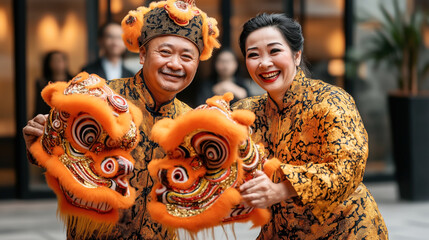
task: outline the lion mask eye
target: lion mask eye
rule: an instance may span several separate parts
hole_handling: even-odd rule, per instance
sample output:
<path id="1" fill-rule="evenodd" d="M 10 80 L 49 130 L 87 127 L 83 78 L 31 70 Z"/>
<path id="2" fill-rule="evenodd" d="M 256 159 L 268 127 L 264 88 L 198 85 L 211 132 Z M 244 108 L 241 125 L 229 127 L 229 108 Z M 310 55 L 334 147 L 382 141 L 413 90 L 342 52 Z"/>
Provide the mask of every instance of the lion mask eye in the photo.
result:
<path id="1" fill-rule="evenodd" d="M 182 167 L 177 167 L 172 171 L 171 176 L 171 181 L 175 183 L 184 183 L 188 181 L 188 174 L 186 169 Z"/>
<path id="2" fill-rule="evenodd" d="M 72 135 L 73 139 L 81 148 L 89 150 L 93 144 L 97 141 L 102 131 L 102 129 L 99 123 L 91 116 L 87 114 L 84 114 L 75 119 L 72 126 Z"/>
<path id="3" fill-rule="evenodd" d="M 217 169 L 221 167 L 229 157 L 229 145 L 226 139 L 220 136 L 211 133 L 205 132 L 201 132 L 192 137 L 191 143 L 195 150 L 198 155 L 202 156 L 208 169 Z"/>

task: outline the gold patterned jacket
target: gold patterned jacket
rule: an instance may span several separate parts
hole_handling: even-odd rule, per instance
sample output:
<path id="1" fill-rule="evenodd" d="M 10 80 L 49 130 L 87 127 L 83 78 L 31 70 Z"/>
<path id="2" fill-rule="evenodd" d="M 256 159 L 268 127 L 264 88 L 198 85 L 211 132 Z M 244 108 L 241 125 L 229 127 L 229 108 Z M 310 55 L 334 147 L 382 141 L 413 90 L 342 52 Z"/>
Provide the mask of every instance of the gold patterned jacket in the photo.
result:
<path id="1" fill-rule="evenodd" d="M 266 94 L 241 100 L 234 105 L 233 109 L 248 109 L 256 114 L 256 119 L 252 127 L 252 137 L 255 142 L 263 143 L 270 157 L 275 157 L 282 161 L 281 171 L 276 174 L 272 180 L 278 183 L 286 179 L 290 181 L 299 196 L 276 204 L 271 207 L 272 215 L 271 221 L 263 227 L 258 239 L 387 239 L 387 231 L 384 221 L 372 196 L 362 182 L 368 151 L 368 145 L 367 134 L 362 121 L 351 96 L 341 89 L 318 80 L 306 78 L 303 72 L 299 70 L 290 88 L 285 94 L 281 108 Z"/>
<path id="2" fill-rule="evenodd" d="M 139 107 L 143 114 L 143 121 L 139 127 L 141 140 L 132 153 L 135 160 L 134 171 L 129 180 L 132 187 L 136 188 L 136 200 L 134 205 L 129 209 L 121 211 L 119 221 L 110 235 L 101 239 L 113 239 L 117 240 L 128 239 L 171 239 L 175 238 L 173 233 L 169 231 L 160 224 L 153 221 L 147 211 L 146 206 L 150 192 L 154 183 L 148 172 L 147 166 L 151 159 L 164 157 L 164 153 L 158 145 L 149 139 L 152 127 L 159 120 L 165 118 L 175 118 L 192 108 L 175 98 L 171 101 L 162 105 L 158 111 L 155 111 L 155 104 L 150 92 L 146 87 L 140 70 L 134 77 L 111 80 L 106 82 L 115 92 L 123 96 L 134 104 Z M 68 228 L 67 235 L 69 239 L 74 239 L 74 229 Z M 93 235 L 92 239 L 97 239 Z"/>

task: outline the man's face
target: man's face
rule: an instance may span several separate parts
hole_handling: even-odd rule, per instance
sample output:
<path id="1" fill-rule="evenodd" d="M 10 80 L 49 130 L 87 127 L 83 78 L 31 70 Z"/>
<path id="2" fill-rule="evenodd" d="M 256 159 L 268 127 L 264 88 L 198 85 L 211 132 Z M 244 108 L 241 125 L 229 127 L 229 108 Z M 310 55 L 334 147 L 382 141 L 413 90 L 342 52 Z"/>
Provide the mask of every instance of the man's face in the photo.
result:
<path id="1" fill-rule="evenodd" d="M 118 24 L 109 24 L 105 29 L 102 37 L 100 40 L 100 46 L 104 52 L 105 56 L 108 57 L 116 57 L 120 56 L 125 52 L 126 48 L 126 47 L 123 42 L 122 37 L 122 29 L 120 25 Z"/>
<path id="2" fill-rule="evenodd" d="M 143 76 L 148 87 L 155 96 L 173 96 L 187 87 L 192 81 L 195 75 L 199 62 L 199 52 L 197 47 L 190 41 L 184 38 L 176 36 L 163 36 L 152 39 L 148 44 L 140 48 L 140 62 L 143 66 Z"/>

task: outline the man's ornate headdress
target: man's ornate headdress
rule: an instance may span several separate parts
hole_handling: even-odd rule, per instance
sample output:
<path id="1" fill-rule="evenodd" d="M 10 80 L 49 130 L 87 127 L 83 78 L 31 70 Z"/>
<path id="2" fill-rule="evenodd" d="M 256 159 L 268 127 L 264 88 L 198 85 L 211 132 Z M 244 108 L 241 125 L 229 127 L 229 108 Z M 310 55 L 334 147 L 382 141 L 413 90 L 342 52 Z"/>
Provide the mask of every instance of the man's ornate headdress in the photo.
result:
<path id="1" fill-rule="evenodd" d="M 114 92 L 106 85 L 105 80 L 95 75 L 82 72 L 67 83 L 63 82 L 51 83 L 42 90 L 42 97 L 52 108 L 44 128 L 44 133 L 29 149 L 37 164 L 46 169 L 46 180 L 57 196 L 58 200 L 58 212 L 61 218 L 71 227 L 76 226 L 76 238 L 84 238 L 96 231 L 100 234 L 108 233 L 111 228 L 118 220 L 118 210 L 129 208 L 135 202 L 135 191 L 129 184 L 128 178 L 133 171 L 134 161 L 130 153 L 139 141 L 138 127 L 143 119 L 139 109 Z"/>
<path id="2" fill-rule="evenodd" d="M 187 39 L 196 45 L 200 54 L 200 60 L 204 61 L 210 58 L 214 47 L 219 49 L 220 45 L 216 39 L 219 35 L 219 31 L 217 27 L 217 21 L 213 18 L 208 17 L 205 12 L 195 6 L 194 0 L 166 0 L 168 1 L 152 2 L 149 7 L 140 7 L 135 10 L 129 12 L 127 16 L 122 20 L 123 36 L 124 43 L 131 52 L 139 52 L 139 48 L 155 37 L 165 35 L 176 35 Z"/>
<path id="3" fill-rule="evenodd" d="M 280 168 L 280 162 L 276 159 L 267 160 L 264 156 L 264 148 L 257 145 L 249 137 L 250 126 L 253 122 L 255 117 L 252 112 L 245 110 L 237 110 L 230 112 L 229 103 L 233 96 L 230 92 L 222 96 L 216 96 L 208 99 L 206 104 L 184 114 L 175 119 L 162 119 L 155 124 L 152 130 L 152 138 L 168 153 L 165 158 L 152 160 L 149 164 L 148 169 L 151 175 L 157 182 L 154 186 L 151 193 L 151 200 L 148 204 L 148 210 L 154 220 L 173 228 L 182 228 L 188 230 L 191 234 L 203 229 L 234 222 L 252 221 L 255 226 L 263 225 L 271 218 L 268 209 L 257 209 L 245 206 L 241 204 L 242 199 L 237 187 L 246 181 L 252 179 L 257 169 L 263 170 L 269 177 Z"/>

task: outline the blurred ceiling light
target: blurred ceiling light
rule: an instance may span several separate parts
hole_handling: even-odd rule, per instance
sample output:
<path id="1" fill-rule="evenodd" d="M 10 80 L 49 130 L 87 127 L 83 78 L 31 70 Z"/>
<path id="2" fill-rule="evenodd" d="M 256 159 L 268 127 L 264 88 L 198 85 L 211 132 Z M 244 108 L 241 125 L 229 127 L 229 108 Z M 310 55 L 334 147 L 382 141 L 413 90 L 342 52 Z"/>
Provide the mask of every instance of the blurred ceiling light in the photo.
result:
<path id="1" fill-rule="evenodd" d="M 121 12 L 123 8 L 123 5 L 122 0 L 111 0 L 111 9 L 112 13 L 117 14 Z"/>
<path id="2" fill-rule="evenodd" d="M 45 47 L 50 48 L 52 48 L 58 46 L 58 40 L 60 30 L 59 27 L 58 23 L 55 17 L 49 14 L 46 14 L 40 21 L 37 28 L 37 36 L 40 44 Z"/>
<path id="3" fill-rule="evenodd" d="M 75 13 L 71 12 L 69 12 L 65 18 L 65 21 L 64 26 L 61 32 L 61 38 L 62 46 L 63 46 L 68 49 L 61 49 L 64 50 L 69 50 L 74 48 L 78 41 L 85 41 L 85 39 L 79 39 L 79 33 L 78 35 L 79 29 L 79 22 L 78 18 Z"/>
<path id="4" fill-rule="evenodd" d="M 328 66 L 328 72 L 331 76 L 340 77 L 344 75 L 345 71 L 345 65 L 343 60 L 341 59 L 333 59 L 329 61 Z"/>
<path id="5" fill-rule="evenodd" d="M 0 40 L 2 40 L 6 38 L 8 34 L 8 28 L 7 13 L 5 9 L 4 8 L 0 8 Z"/>
<path id="6" fill-rule="evenodd" d="M 327 38 L 327 49 L 330 57 L 336 58 L 340 58 L 344 56 L 345 46 L 345 38 L 342 30 L 340 29 L 335 29 L 332 33 L 331 32 Z"/>

